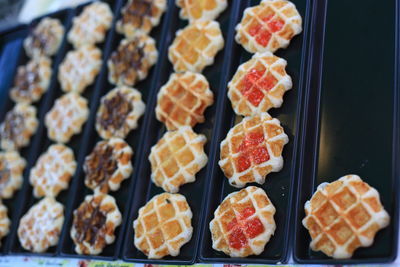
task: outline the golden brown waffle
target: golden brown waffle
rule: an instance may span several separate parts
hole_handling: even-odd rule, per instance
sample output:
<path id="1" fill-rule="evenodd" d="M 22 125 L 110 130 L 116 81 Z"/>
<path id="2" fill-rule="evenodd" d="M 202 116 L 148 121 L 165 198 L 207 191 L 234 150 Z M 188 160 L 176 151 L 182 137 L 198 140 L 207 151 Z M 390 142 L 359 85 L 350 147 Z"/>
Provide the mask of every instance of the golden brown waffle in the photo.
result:
<path id="1" fill-rule="evenodd" d="M 73 50 L 67 53 L 66 57 L 60 65 L 58 75 L 58 79 L 61 85 L 61 89 L 65 92 L 73 92 L 82 93 L 87 87 L 93 83 L 101 68 L 102 60 L 102 54 L 101 50 L 94 46 L 90 45 L 84 45 L 77 49 L 78 50 Z"/>
<path id="2" fill-rule="evenodd" d="M 117 22 L 116 27 L 117 32 L 124 34 L 127 38 L 131 38 L 137 34 L 144 33 L 148 34 L 153 28 L 159 24 L 161 16 L 165 12 L 167 5 L 167 0 L 129 0 L 122 10 L 122 18 Z"/>
<path id="3" fill-rule="evenodd" d="M 105 246 L 114 242 L 115 238 L 114 231 L 121 223 L 121 214 L 113 197 L 108 195 L 97 192 L 93 195 L 86 196 L 84 201 L 74 213 L 73 224 L 71 230 L 71 237 L 75 244 L 75 251 L 79 254 L 96 255 L 101 253 Z"/>
<path id="4" fill-rule="evenodd" d="M 135 234 L 134 241 L 136 248 L 144 253 L 149 259 L 159 259 L 167 255 L 178 256 L 180 252 L 180 248 L 185 244 L 190 241 L 193 232 L 193 228 L 191 224 L 192 212 L 184 196 L 179 194 L 164 193 L 155 196 L 143 207 L 139 209 L 139 215 L 133 224 Z"/>
<path id="5" fill-rule="evenodd" d="M 84 45 L 94 45 L 97 43 L 101 43 L 104 41 L 106 33 L 111 26 L 113 14 L 108 4 L 103 2 L 94 2 L 84 8 L 81 14 L 73 19 L 73 25 L 71 29 L 68 34 L 68 41 L 76 48 L 80 47 Z"/>
<path id="6" fill-rule="evenodd" d="M 108 73 L 109 82 L 116 85 L 123 86 L 121 85 L 134 86 L 139 81 L 143 80 L 147 77 L 149 69 L 157 62 L 158 54 L 154 39 L 144 34 L 140 34 L 130 39 L 123 39 L 116 50 L 112 53 L 108 63 L 109 75 Z"/>
<path id="7" fill-rule="evenodd" d="M 31 170 L 29 179 L 33 189 L 34 196 L 38 198 L 43 197 L 57 197 L 60 192 L 68 188 L 70 180 L 74 174 L 77 166 L 73 151 L 64 145 L 60 144 L 56 144 L 50 146 L 46 152 L 40 156 L 35 165 Z"/>
<path id="8" fill-rule="evenodd" d="M 36 117 L 36 107 L 23 103 L 15 105 L 13 109 L 6 114 L 5 119 L 0 125 L 0 137 L 1 141 L 0 145 L 2 149 L 7 151 L 14 150 L 18 150 L 28 145 L 32 136 L 36 131 L 38 126 L 38 121 Z"/>
<path id="9" fill-rule="evenodd" d="M 63 38 L 64 32 L 64 27 L 58 19 L 46 17 L 47 18 L 42 19 L 29 35 L 24 41 L 24 46 L 26 53 L 29 57 L 35 57 L 43 55 L 46 56 L 52 56 L 56 54 L 61 44 Z"/>
<path id="10" fill-rule="evenodd" d="M 224 11 L 228 5 L 228 0 L 176 0 L 176 5 L 181 8 L 180 13 L 180 17 L 183 19 L 189 19 L 190 23 L 196 20 L 214 20 L 218 17 L 220 13 Z"/>
<path id="11" fill-rule="evenodd" d="M 14 151 L 10 151 L 6 152 L 0 152 L 0 199 L 6 199 L 11 198 L 14 194 L 15 191 L 20 189 L 22 185 L 23 179 L 23 172 L 26 166 L 26 160 L 21 157 L 18 152 Z"/>
<path id="12" fill-rule="evenodd" d="M 175 130 L 182 126 L 188 125 L 193 127 L 198 123 L 204 122 L 204 112 L 207 107 L 212 105 L 214 101 L 214 96 L 205 77 L 201 74 L 189 72 L 183 73 L 173 73 L 168 81 L 160 90 L 157 98 L 156 115 L 157 119 L 165 124 L 168 130 Z"/>
<path id="13" fill-rule="evenodd" d="M 169 49 L 169 60 L 174 66 L 176 72 L 192 71 L 193 72 L 202 72 L 205 67 L 214 64 L 214 58 L 218 52 L 218 51 L 222 49 L 224 45 L 224 41 L 219 23 L 215 21 L 209 21 L 199 20 L 176 32 L 176 37 Z"/>
<path id="14" fill-rule="evenodd" d="M 311 199 L 305 203 L 305 210 L 306 216 L 303 220 L 303 224 L 308 230 L 312 239 L 310 244 L 310 248 L 315 251 L 321 251 L 328 256 L 339 259 L 343 259 L 350 258 L 355 250 L 360 247 L 368 247 L 372 245 L 375 235 L 379 230 L 389 225 L 390 217 L 384 209 L 380 201 L 379 193 L 373 188 L 366 183 L 362 181 L 360 177 L 356 175 L 347 175 L 331 183 L 324 183 L 320 184 Z"/>
<path id="15" fill-rule="evenodd" d="M 125 138 L 131 130 L 136 129 L 138 125 L 138 121 L 145 111 L 145 105 L 142 101 L 140 92 L 133 88 L 123 86 L 115 88 L 101 99 L 101 103 L 96 118 L 96 129 L 99 135 L 104 139 L 109 139 L 113 137 Z"/>
<path id="16" fill-rule="evenodd" d="M 274 219 L 275 209 L 264 190 L 254 186 L 249 186 L 239 191 L 229 194 L 218 207 L 214 213 L 214 217 L 210 224 L 210 230 L 212 235 L 213 249 L 223 252 L 232 257 L 246 257 L 250 255 L 260 255 L 264 250 L 265 246 L 269 241 L 271 237 L 275 232 L 276 226 Z"/>
<path id="17" fill-rule="evenodd" d="M 31 207 L 27 213 L 20 219 L 18 230 L 18 236 L 22 247 L 27 250 L 32 252 L 39 253 L 45 252 L 48 248 L 58 244 L 59 238 L 64 220 L 64 209 L 63 205 L 57 202 L 54 198 L 46 197 Z"/>
<path id="18" fill-rule="evenodd" d="M 7 207 L 3 204 L 1 200 L 0 201 L 0 240 L 7 236 L 10 230 L 11 221 L 10 220 L 7 213 L 8 213 L 8 211 Z M 0 243 L 0 247 L 1 245 L 1 241 Z"/>
<path id="19" fill-rule="evenodd" d="M 48 89 L 50 83 L 50 79 L 52 74 L 51 63 L 51 59 L 43 56 L 38 57 L 33 59 L 28 62 L 27 65 L 19 66 L 16 76 L 14 80 L 14 85 L 10 92 L 10 96 L 13 101 L 19 103 L 28 103 L 37 102 Z"/>
<path id="20" fill-rule="evenodd" d="M 204 145 L 207 141 L 205 136 L 196 134 L 190 126 L 183 126 L 176 131 L 166 132 L 156 145 L 151 148 L 151 152 L 149 156 L 152 171 L 151 178 L 156 185 L 171 193 L 175 193 L 179 191 L 179 187 L 184 184 L 194 182 L 196 173 L 202 169 L 207 163 L 208 158 L 204 151 Z"/>
<path id="21" fill-rule="evenodd" d="M 133 169 L 132 168 L 131 160 L 133 152 L 130 146 L 123 140 L 119 138 L 112 138 L 107 141 L 101 141 L 97 143 L 90 155 L 87 156 L 83 167 L 85 174 L 85 185 L 92 190 L 98 190 L 103 193 L 107 193 L 109 190 L 116 191 L 120 188 L 120 184 L 131 175 Z"/>
<path id="22" fill-rule="evenodd" d="M 246 117 L 229 131 L 226 138 L 221 143 L 221 149 L 219 165 L 232 186 L 240 188 L 244 186 L 248 183 L 256 182 L 260 184 L 263 184 L 267 175 L 271 172 L 277 172 L 281 170 L 283 166 L 283 162 L 282 153 L 284 145 L 288 143 L 288 138 L 280 124 L 279 120 L 271 117 L 268 113 L 263 113 L 250 117 Z"/>
<path id="23" fill-rule="evenodd" d="M 236 26 L 236 41 L 244 47 L 248 51 L 252 53 L 269 51 L 274 52 L 280 48 L 286 48 L 289 44 L 291 39 L 302 31 L 302 19 L 294 4 L 286 0 L 263 0 L 259 5 L 247 8 L 244 12 L 243 20 Z"/>
<path id="24" fill-rule="evenodd" d="M 89 114 L 88 104 L 86 99 L 77 94 L 72 92 L 64 95 L 55 101 L 54 105 L 50 111 L 46 114 L 45 119 L 45 124 L 47 128 L 48 132 L 48 137 L 52 140 L 56 142 L 63 143 L 68 143 L 72 136 L 80 133 L 83 125 L 88 118 Z"/>
<path id="25" fill-rule="evenodd" d="M 290 76 L 286 73 L 285 69 L 287 62 L 283 59 L 275 56 L 269 52 L 262 53 L 257 53 L 248 61 L 240 66 L 228 86 L 228 96 L 231 101 L 234 110 L 237 115 L 249 116 L 268 111 L 271 108 L 277 108 L 281 106 L 283 102 L 283 96 L 286 91 L 292 88 L 292 81 Z"/>

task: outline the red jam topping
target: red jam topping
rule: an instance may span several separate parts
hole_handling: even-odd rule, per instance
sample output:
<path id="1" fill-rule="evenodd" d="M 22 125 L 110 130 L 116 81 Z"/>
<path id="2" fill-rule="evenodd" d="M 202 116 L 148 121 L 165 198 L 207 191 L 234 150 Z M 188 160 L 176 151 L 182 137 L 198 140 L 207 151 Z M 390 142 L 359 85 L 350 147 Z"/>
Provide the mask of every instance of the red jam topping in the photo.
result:
<path id="1" fill-rule="evenodd" d="M 266 29 L 264 29 L 260 31 L 256 38 L 257 44 L 258 42 L 261 46 L 266 47 L 268 44 L 271 38 L 272 34 Z"/>
<path id="2" fill-rule="evenodd" d="M 254 238 L 263 232 L 264 232 L 264 227 L 262 223 L 259 219 L 260 218 L 256 218 L 254 219 L 248 220 L 244 226 L 245 232 L 249 238 Z"/>
<path id="3" fill-rule="evenodd" d="M 262 18 L 261 20 L 266 23 L 267 27 L 257 23 L 251 26 L 250 27 L 248 31 L 251 36 L 256 36 L 256 42 L 265 47 L 267 46 L 271 38 L 273 33 L 280 31 L 283 27 L 285 23 L 284 20 L 283 20 L 278 17 L 274 19 L 273 20 L 274 14 L 271 14 L 267 16 Z"/>
<path id="4" fill-rule="evenodd" d="M 267 148 L 263 144 L 264 140 L 264 136 L 262 132 L 253 132 L 246 135 L 242 143 L 239 148 L 240 155 L 237 160 L 237 165 L 239 172 L 244 171 L 251 167 L 251 163 L 260 164 L 264 162 L 269 160 L 270 158 Z"/>
<path id="5" fill-rule="evenodd" d="M 230 247 L 231 247 L 238 250 L 247 245 L 247 238 L 244 233 L 242 229 L 238 227 L 233 230 L 229 236 L 229 243 Z"/>
<path id="6" fill-rule="evenodd" d="M 272 19 L 269 23 L 268 21 L 268 26 L 273 33 L 281 30 L 283 27 L 285 23 L 284 21 L 278 18 L 273 20 Z"/>

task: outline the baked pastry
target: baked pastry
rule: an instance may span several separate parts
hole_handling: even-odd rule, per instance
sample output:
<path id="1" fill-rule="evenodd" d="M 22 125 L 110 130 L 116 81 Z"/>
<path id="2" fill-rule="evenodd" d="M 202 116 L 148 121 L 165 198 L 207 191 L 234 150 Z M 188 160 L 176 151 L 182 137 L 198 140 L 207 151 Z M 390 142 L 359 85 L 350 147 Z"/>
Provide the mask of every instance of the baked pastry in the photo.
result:
<path id="1" fill-rule="evenodd" d="M 159 259 L 168 255 L 175 256 L 179 255 L 181 247 L 185 244 L 190 241 L 193 232 L 193 228 L 191 224 L 192 212 L 184 196 L 179 194 L 164 193 L 155 196 L 143 207 L 139 209 L 139 213 L 138 217 L 133 224 L 135 234 L 134 241 L 136 248 L 144 253 L 149 259 Z"/>
<path id="2" fill-rule="evenodd" d="M 47 17 L 42 19 L 30 33 L 24 41 L 24 46 L 26 54 L 30 57 L 34 57 L 43 55 L 46 56 L 51 56 L 55 55 L 58 51 L 62 41 L 64 34 L 64 27 L 58 19 L 57 19 Z"/>
<path id="3" fill-rule="evenodd" d="M 221 13 L 225 10 L 228 5 L 228 0 L 176 0 L 176 5 L 181 8 L 180 13 L 181 19 L 189 19 L 190 23 L 196 20 L 215 20 L 219 15 Z"/>
<path id="4" fill-rule="evenodd" d="M 7 113 L 4 120 L 0 125 L 0 136 L 1 142 L 0 144 L 2 149 L 7 151 L 14 150 L 18 150 L 26 146 L 30 143 L 31 136 L 36 132 L 38 125 L 38 121 L 36 117 L 36 107 L 23 103 L 15 105 L 13 109 L 8 112 Z"/>
<path id="5" fill-rule="evenodd" d="M 134 86 L 139 81 L 143 80 L 147 77 L 149 69 L 157 62 L 158 54 L 154 39 L 144 34 L 140 34 L 130 39 L 123 39 L 120 43 L 116 51 L 111 54 L 108 64 L 109 74 L 108 73 L 109 82 L 115 85 L 123 86 L 121 85 Z"/>
<path id="6" fill-rule="evenodd" d="M 148 34 L 153 28 L 159 24 L 161 16 L 165 12 L 167 5 L 167 0 L 129 0 L 123 8 L 121 12 L 122 16 L 120 20 L 116 24 L 116 29 L 118 33 L 124 34 L 127 38 L 131 38 L 138 33 L 143 33 Z"/>
<path id="7" fill-rule="evenodd" d="M 241 22 L 236 26 L 236 41 L 244 47 L 248 52 L 252 53 L 269 51 L 273 53 L 280 48 L 286 48 L 289 44 L 291 39 L 302 31 L 302 19 L 294 4 L 286 0 L 262 0 L 260 4 L 246 9 Z"/>
<path id="8" fill-rule="evenodd" d="M 283 166 L 282 152 L 284 145 L 288 143 L 288 138 L 278 119 L 272 117 L 267 113 L 262 113 L 251 117 L 246 117 L 229 131 L 226 138 L 221 143 L 221 148 L 219 165 L 232 186 L 240 188 L 244 186 L 248 183 L 256 182 L 260 184 L 263 184 L 267 175 L 271 172 L 279 172 Z"/>
<path id="9" fill-rule="evenodd" d="M 99 135 L 104 139 L 109 139 L 113 137 L 116 137 L 124 139 L 132 129 L 136 129 L 138 125 L 138 121 L 145 111 L 145 105 L 142 101 L 140 92 L 133 88 L 122 86 L 123 87 L 118 87 L 112 90 L 106 95 L 102 97 L 101 102 L 96 119 L 96 129 Z"/>
<path id="10" fill-rule="evenodd" d="M 21 157 L 18 152 L 14 151 L 10 151 L 6 152 L 0 152 L 0 199 L 8 199 L 13 197 L 15 191 L 20 189 L 22 185 L 23 179 L 23 173 L 26 166 L 26 160 Z M 1 237 L 1 230 L 0 232 L 0 239 Z"/>
<path id="11" fill-rule="evenodd" d="M 11 221 L 10 220 L 7 213 L 8 213 L 8 211 L 7 207 L 3 204 L 1 200 L 0 201 L 0 240 L 7 236 L 10 230 Z M 0 245 L 1 247 L 1 242 Z"/>
<path id="12" fill-rule="evenodd" d="M 205 109 L 213 104 L 214 100 L 214 96 L 209 87 L 209 84 L 206 78 L 201 74 L 189 72 L 183 73 L 173 73 L 170 77 L 169 81 L 160 89 L 157 99 L 156 114 L 157 119 L 165 124 L 168 130 L 175 130 L 182 126 L 188 125 L 194 127 L 197 123 L 201 123 L 205 121 L 204 114 Z"/>
<path id="13" fill-rule="evenodd" d="M 48 58 L 43 56 L 39 56 L 36 58 L 31 60 L 26 64 L 28 65 L 20 66 L 19 65 L 16 76 L 14 80 L 14 87 L 10 91 L 10 96 L 13 101 L 19 103 L 28 103 L 37 102 L 48 89 L 50 83 L 50 79 L 52 74 L 51 64 L 51 60 Z"/>
<path id="14" fill-rule="evenodd" d="M 71 29 L 68 34 L 68 41 L 76 48 L 80 47 L 84 45 L 94 45 L 98 43 L 102 43 L 104 41 L 106 33 L 111 26 L 113 14 L 108 4 L 104 2 L 98 1 L 86 6 L 81 13 L 81 14 L 73 19 L 73 25 Z"/>
<path id="15" fill-rule="evenodd" d="M 200 171 L 207 163 L 208 159 L 204 151 L 204 146 L 207 140 L 205 136 L 196 134 L 190 126 L 183 126 L 176 131 L 166 132 L 162 138 L 151 148 L 151 152 L 149 156 L 152 171 L 151 178 L 156 185 L 163 188 L 165 192 L 175 193 L 179 191 L 179 187 L 184 184 L 194 182 L 196 173 Z"/>
<path id="16" fill-rule="evenodd" d="M 305 203 L 305 210 L 306 216 L 302 222 L 305 228 L 307 228 L 312 239 L 310 244 L 310 248 L 315 251 L 321 251 L 328 256 L 338 259 L 343 259 L 350 258 L 355 250 L 360 247 L 367 247 L 372 245 L 375 235 L 379 230 L 389 225 L 390 218 L 381 203 L 379 193 L 373 188 L 366 183 L 362 181 L 360 177 L 356 175 L 346 175 L 331 183 L 324 183 L 320 184 L 311 199 Z"/>
<path id="17" fill-rule="evenodd" d="M 169 59 L 173 65 L 176 72 L 192 71 L 193 72 L 202 72 L 205 67 L 214 64 L 214 58 L 218 52 L 218 51 L 222 49 L 224 45 L 224 41 L 219 23 L 215 21 L 198 20 L 193 22 L 183 29 L 176 32 L 176 37 L 169 49 Z"/>
<path id="18" fill-rule="evenodd" d="M 18 236 L 22 247 L 27 250 L 32 252 L 39 253 L 45 252 L 48 248 L 58 244 L 59 238 L 64 220 L 64 209 L 63 205 L 57 202 L 54 198 L 46 197 L 41 200 L 30 208 L 28 212 L 20 219 L 18 230 Z"/>
<path id="19" fill-rule="evenodd" d="M 228 86 L 228 96 L 231 101 L 234 110 L 237 115 L 249 116 L 268 111 L 271 108 L 277 108 L 281 106 L 283 102 L 283 96 L 286 91 L 292 88 L 292 81 L 290 76 L 286 73 L 285 69 L 287 62 L 283 59 L 273 55 L 271 52 L 266 52 L 262 53 L 257 53 L 248 61 L 240 66 Z"/>
<path id="20" fill-rule="evenodd" d="M 74 215 L 73 224 L 71 230 L 71 237 L 75 244 L 75 249 L 76 253 L 81 254 L 96 255 L 101 253 L 105 246 L 114 242 L 115 238 L 114 231 L 121 223 L 121 214 L 113 197 L 108 195 L 97 192 L 93 195 L 88 195 L 78 209 L 74 211 Z"/>
<path id="21" fill-rule="evenodd" d="M 64 60 L 60 65 L 58 75 L 58 79 L 60 83 L 61 87 L 64 92 L 72 92 L 82 93 L 87 87 L 93 83 L 101 68 L 102 62 L 102 54 L 101 50 L 94 46 L 90 45 L 84 45 L 79 48 L 75 50 L 68 52 Z"/>
<path id="22" fill-rule="evenodd" d="M 215 211 L 213 220 L 210 223 L 210 230 L 212 235 L 213 249 L 220 251 L 232 257 L 246 257 L 250 255 L 258 255 L 263 252 L 266 245 L 275 231 L 276 225 L 274 220 L 275 208 L 271 202 L 263 189 L 253 186 L 249 186 L 239 191 L 229 194 L 218 207 Z"/>
<path id="23" fill-rule="evenodd" d="M 29 179 L 32 186 L 34 196 L 38 198 L 43 197 L 57 197 L 60 191 L 67 189 L 70 181 L 75 172 L 77 165 L 72 149 L 69 148 L 62 144 L 56 144 L 50 146 L 46 152 L 39 157 L 35 165 L 31 170 Z"/>
<path id="24" fill-rule="evenodd" d="M 130 146 L 123 140 L 119 138 L 111 138 L 110 140 L 98 142 L 91 153 L 91 154 L 86 157 L 83 168 L 86 175 L 85 178 L 85 185 L 92 190 L 99 190 L 103 193 L 108 193 L 109 190 L 116 191 L 120 188 L 120 184 L 131 175 L 133 169 L 132 167 L 131 160 L 133 152 Z"/>
<path id="25" fill-rule="evenodd" d="M 83 125 L 88 118 L 89 114 L 89 110 L 87 100 L 83 97 L 76 93 L 72 92 L 62 96 L 56 100 L 54 105 L 50 111 L 46 114 L 45 119 L 45 124 L 47 128 L 48 132 L 48 137 L 52 140 L 56 142 L 63 143 L 68 143 L 72 136 L 80 133 Z"/>

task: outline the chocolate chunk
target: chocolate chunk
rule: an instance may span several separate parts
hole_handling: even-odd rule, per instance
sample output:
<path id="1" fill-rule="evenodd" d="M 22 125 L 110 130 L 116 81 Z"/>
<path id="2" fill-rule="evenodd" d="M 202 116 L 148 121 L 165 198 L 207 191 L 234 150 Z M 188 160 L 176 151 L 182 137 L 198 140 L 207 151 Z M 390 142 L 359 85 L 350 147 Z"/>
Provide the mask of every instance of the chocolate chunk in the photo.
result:
<path id="1" fill-rule="evenodd" d="M 134 0 L 129 3 L 128 3 L 126 8 L 123 12 L 122 17 L 122 22 L 125 24 L 131 24 L 136 27 L 141 29 L 144 23 L 145 17 L 151 17 L 153 13 L 153 1 L 145 0 Z"/>
<path id="2" fill-rule="evenodd" d="M 103 103 L 105 108 L 99 119 L 100 125 L 105 129 L 113 128 L 111 130 L 115 129 L 119 129 L 123 127 L 126 119 L 129 113 L 132 112 L 133 108 L 132 104 L 128 101 L 124 95 L 119 92 L 110 99 L 106 99 Z"/>

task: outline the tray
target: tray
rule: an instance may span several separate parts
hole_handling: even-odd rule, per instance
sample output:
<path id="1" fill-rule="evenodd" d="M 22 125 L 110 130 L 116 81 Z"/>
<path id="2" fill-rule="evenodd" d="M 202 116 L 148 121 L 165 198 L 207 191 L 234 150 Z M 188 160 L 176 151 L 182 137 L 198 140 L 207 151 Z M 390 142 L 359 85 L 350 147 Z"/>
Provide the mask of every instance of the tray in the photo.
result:
<path id="1" fill-rule="evenodd" d="M 399 139 L 399 123 L 398 44 L 399 9 L 398 1 L 386 1 L 377 5 L 375 1 L 367 0 L 360 3 L 341 0 L 331 1 L 319 1 L 313 11 L 312 24 L 316 26 L 313 38 L 312 70 L 310 73 L 303 112 L 304 118 L 301 141 L 303 145 L 299 151 L 301 161 L 299 172 L 299 194 L 296 206 L 297 210 L 294 223 L 295 227 L 294 260 L 299 263 L 312 264 L 351 264 L 392 262 L 397 255 L 398 217 L 398 187 L 399 167 L 398 163 Z M 379 191 L 383 205 L 391 217 L 390 225 L 377 233 L 374 243 L 370 248 L 359 248 L 350 260 L 334 260 L 309 249 L 310 236 L 300 222 L 305 217 L 303 204 L 310 199 L 317 186 L 323 182 L 331 182 L 349 173 L 359 174 L 361 178 Z M 371 101 L 379 100 L 380 104 L 372 109 Z M 371 16 L 386 19 L 378 20 L 370 20 Z"/>

